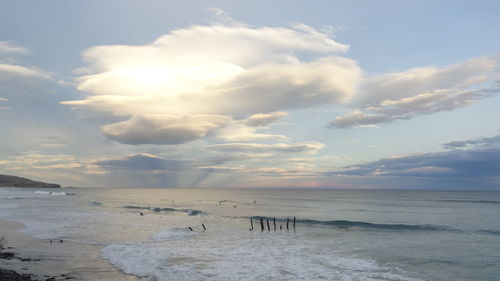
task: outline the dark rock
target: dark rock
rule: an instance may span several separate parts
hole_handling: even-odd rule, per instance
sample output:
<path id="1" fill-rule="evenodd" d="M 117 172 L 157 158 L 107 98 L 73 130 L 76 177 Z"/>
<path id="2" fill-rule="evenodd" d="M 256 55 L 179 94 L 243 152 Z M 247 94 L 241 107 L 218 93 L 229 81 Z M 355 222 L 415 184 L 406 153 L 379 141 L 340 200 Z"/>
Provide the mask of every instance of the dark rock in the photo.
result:
<path id="1" fill-rule="evenodd" d="M 31 277 L 27 275 L 21 275 L 18 273 L 12 270 L 2 269 L 0 267 L 0 281 L 32 281 Z"/>
<path id="2" fill-rule="evenodd" d="M 58 184 L 47 183 L 34 181 L 26 178 L 14 176 L 0 174 L 0 187 L 23 187 L 44 188 L 59 188 L 62 187 Z"/>
<path id="3" fill-rule="evenodd" d="M 11 252 L 0 252 L 0 259 L 11 259 L 15 258 L 15 254 Z"/>

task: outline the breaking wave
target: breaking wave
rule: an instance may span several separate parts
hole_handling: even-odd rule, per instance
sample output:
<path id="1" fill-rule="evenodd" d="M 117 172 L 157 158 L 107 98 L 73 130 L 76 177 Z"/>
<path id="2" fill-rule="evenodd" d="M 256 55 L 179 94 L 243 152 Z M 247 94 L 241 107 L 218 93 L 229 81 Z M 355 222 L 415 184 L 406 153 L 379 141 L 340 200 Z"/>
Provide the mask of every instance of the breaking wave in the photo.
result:
<path id="1" fill-rule="evenodd" d="M 355 228 L 371 229 L 390 230 L 398 230 L 421 231 L 446 231 L 453 230 L 446 226 L 426 225 L 396 224 L 383 224 L 366 222 L 360 221 L 338 220 L 330 220 L 326 221 L 309 219 L 296 219 L 296 224 L 319 225 L 331 226 L 342 229 Z M 274 218 L 257 216 L 247 217 L 256 220 L 262 219 L 271 221 Z M 282 223 L 287 221 L 287 219 L 280 218 L 276 218 L 276 221 Z M 288 222 L 293 223 L 293 218 Z"/>
<path id="2" fill-rule="evenodd" d="M 469 203 L 486 204 L 500 204 L 500 201 L 492 200 L 466 200 L 452 199 L 449 199 L 445 200 L 436 200 L 434 201 L 443 202 L 461 203 Z"/>
<path id="3" fill-rule="evenodd" d="M 148 210 L 153 211 L 158 213 L 161 212 L 167 212 L 184 213 L 190 216 L 202 215 L 206 215 L 207 213 L 203 211 L 199 210 L 189 209 L 180 209 L 167 207 L 163 208 L 159 207 L 136 206 L 130 205 L 129 205 L 122 207 L 127 209 L 144 210 Z"/>

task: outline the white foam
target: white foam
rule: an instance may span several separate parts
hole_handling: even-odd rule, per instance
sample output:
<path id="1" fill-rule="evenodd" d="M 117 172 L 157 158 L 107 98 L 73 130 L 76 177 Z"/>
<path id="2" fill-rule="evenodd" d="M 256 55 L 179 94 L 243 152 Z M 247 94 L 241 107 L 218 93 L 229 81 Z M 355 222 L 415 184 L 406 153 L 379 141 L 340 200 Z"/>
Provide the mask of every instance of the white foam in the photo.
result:
<path id="1" fill-rule="evenodd" d="M 35 191 L 35 194 L 49 195 L 56 196 L 61 196 L 68 195 L 64 192 L 56 192 L 40 191 Z"/>
<path id="2" fill-rule="evenodd" d="M 51 194 L 51 192 L 45 191 L 35 191 L 36 194 L 40 194 L 49 195 Z"/>
<path id="3" fill-rule="evenodd" d="M 64 196 L 67 194 L 64 192 L 51 192 L 50 194 L 54 196 Z"/>
<path id="4" fill-rule="evenodd" d="M 390 280 L 413 281 L 419 280 L 405 276 L 402 272 L 395 268 L 384 267 L 371 260 L 343 256 L 319 245 L 315 241 L 288 233 L 279 233 L 279 235 L 255 234 L 244 232 L 210 233 L 203 235 L 191 236 L 180 239 L 172 234 L 180 231 L 165 230 L 155 235 L 155 239 L 161 233 L 171 239 L 151 240 L 143 243 L 131 244 L 114 244 L 104 248 L 101 256 L 123 272 L 152 280 L 307 280 L 371 281 Z"/>
<path id="5" fill-rule="evenodd" d="M 114 266 L 122 270 L 123 272 L 141 277 L 146 277 L 154 274 L 154 270 L 161 267 L 162 261 L 159 257 L 159 253 L 151 253 L 149 256 L 147 252 L 145 252 L 138 249 L 140 252 L 136 251 L 133 245 L 110 245 L 102 250 L 102 257 L 106 259 Z"/>

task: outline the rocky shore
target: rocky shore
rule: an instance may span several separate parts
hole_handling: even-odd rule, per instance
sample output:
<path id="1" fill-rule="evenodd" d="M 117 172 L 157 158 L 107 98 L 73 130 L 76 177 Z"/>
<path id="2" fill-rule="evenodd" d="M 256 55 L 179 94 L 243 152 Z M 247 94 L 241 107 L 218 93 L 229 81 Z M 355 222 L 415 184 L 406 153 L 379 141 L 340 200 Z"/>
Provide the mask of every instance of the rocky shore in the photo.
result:
<path id="1" fill-rule="evenodd" d="M 0 268 L 0 281 L 51 281 L 66 280 L 75 279 L 74 277 L 66 275 L 58 276 L 45 276 L 40 278 L 36 278 L 33 274 L 22 274 L 12 269 Z M 38 259 L 24 258 L 17 255 L 16 253 L 12 252 L 13 247 L 7 247 L 5 238 L 0 236 L 0 260 L 15 260 L 18 262 L 24 263 L 35 262 L 39 261 Z"/>
<path id="2" fill-rule="evenodd" d="M 1 244 L 3 245 L 0 251 L 0 281 L 8 280 L 37 281 L 69 281 L 73 280 L 90 281 L 98 280 L 117 281 L 138 281 L 140 278 L 125 274 L 121 272 L 105 261 L 101 259 L 100 255 L 101 245 L 75 243 L 65 239 L 63 243 L 57 238 L 53 238 L 54 243 L 50 243 L 50 239 L 37 239 L 20 232 L 25 226 L 18 222 L 0 219 L 0 239 L 3 237 Z"/>
<path id="3" fill-rule="evenodd" d="M 0 281 L 32 281 L 31 276 L 29 275 L 22 275 L 13 270 L 9 270 L 0 268 Z"/>
<path id="4" fill-rule="evenodd" d="M 34 279 L 33 274 L 21 274 L 14 270 L 4 268 L 0 268 L 0 281 L 51 281 L 62 280 L 57 278 L 56 276 L 46 276 L 46 278 L 38 279 Z M 20 262 L 25 262 L 38 261 L 28 258 L 23 258 L 16 255 L 16 253 L 12 252 L 13 247 L 6 247 L 6 239 L 2 236 L 0 239 L 0 260 L 16 260 Z"/>

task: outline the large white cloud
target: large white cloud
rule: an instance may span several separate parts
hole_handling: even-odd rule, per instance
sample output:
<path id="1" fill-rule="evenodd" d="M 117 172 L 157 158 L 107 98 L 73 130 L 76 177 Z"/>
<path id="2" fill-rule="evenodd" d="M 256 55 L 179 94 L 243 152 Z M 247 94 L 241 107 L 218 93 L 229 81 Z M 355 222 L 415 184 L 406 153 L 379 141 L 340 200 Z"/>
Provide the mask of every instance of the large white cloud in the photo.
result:
<path id="1" fill-rule="evenodd" d="M 339 56 L 348 50 L 348 46 L 335 41 L 326 34 L 304 25 L 296 25 L 290 28 L 266 27 L 254 28 L 234 23 L 227 25 L 195 26 L 173 31 L 146 45 L 138 46 L 115 45 L 94 47 L 85 51 L 83 55 L 87 66 L 79 70 L 82 75 L 77 79 L 78 89 L 88 94 L 85 99 L 77 101 L 66 101 L 65 104 L 132 118 L 128 121 L 102 127 L 104 133 L 110 138 L 127 143 L 179 143 L 206 136 L 205 130 L 192 130 L 189 119 L 183 122 L 190 134 L 175 141 L 165 140 L 165 135 L 178 132 L 161 129 L 161 122 L 148 122 L 149 131 L 140 131 L 142 141 L 123 136 L 138 135 L 134 125 L 142 117 L 150 114 L 174 116 L 195 115 L 223 115 L 241 118 L 256 114 L 342 102 L 349 100 L 355 94 L 362 72 L 354 60 Z M 283 118 L 285 113 L 275 113 L 267 119 L 249 119 L 247 126 L 257 126 Z M 254 129 L 243 128 L 241 123 L 238 131 L 245 131 L 248 138 L 260 138 L 268 136 L 255 134 Z"/>
<path id="2" fill-rule="evenodd" d="M 197 114 L 224 114 L 245 115 L 287 109 L 302 108 L 346 101 L 356 92 L 360 71 L 355 62 L 349 59 L 340 57 L 327 57 L 313 62 L 297 62 L 289 64 L 281 64 L 270 62 L 247 69 L 227 63 L 215 62 L 203 65 L 162 67 L 141 67 L 131 70 L 119 70 L 85 77 L 81 79 L 79 89 L 93 94 L 84 100 L 64 102 L 65 104 L 88 107 L 93 109 L 111 112 L 118 115 L 128 115 L 142 113 L 182 114 L 186 113 Z"/>

